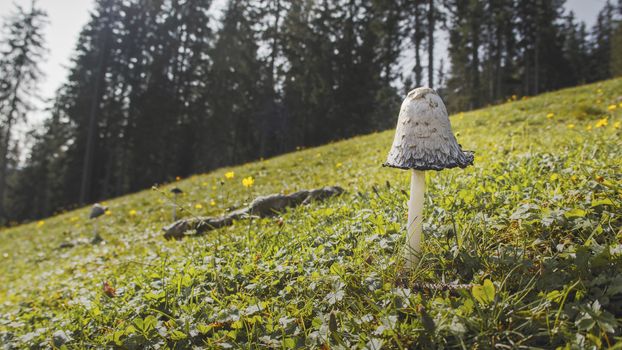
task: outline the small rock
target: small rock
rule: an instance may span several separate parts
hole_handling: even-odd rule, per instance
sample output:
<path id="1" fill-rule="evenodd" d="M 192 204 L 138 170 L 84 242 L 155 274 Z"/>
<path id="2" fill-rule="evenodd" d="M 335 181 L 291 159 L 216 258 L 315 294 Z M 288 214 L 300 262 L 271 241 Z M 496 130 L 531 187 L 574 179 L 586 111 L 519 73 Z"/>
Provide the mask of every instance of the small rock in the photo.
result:
<path id="1" fill-rule="evenodd" d="M 70 241 L 66 241 L 68 242 L 63 242 L 57 247 L 60 249 L 62 249 L 71 248 L 75 246 L 75 243 Z"/>
<path id="2" fill-rule="evenodd" d="M 55 332 L 54 331 L 52 338 L 54 346 L 59 347 L 71 341 L 72 340 L 71 336 L 65 331 L 63 330 L 59 330 Z"/>

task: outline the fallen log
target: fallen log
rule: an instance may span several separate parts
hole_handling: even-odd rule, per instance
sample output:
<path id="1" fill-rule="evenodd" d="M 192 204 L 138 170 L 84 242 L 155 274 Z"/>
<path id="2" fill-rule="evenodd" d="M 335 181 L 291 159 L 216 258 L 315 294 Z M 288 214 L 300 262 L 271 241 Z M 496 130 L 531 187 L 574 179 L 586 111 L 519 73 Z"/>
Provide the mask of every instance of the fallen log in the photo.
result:
<path id="1" fill-rule="evenodd" d="M 218 217 L 202 217 L 183 219 L 178 220 L 171 224 L 163 228 L 165 239 L 180 239 L 184 237 L 188 231 L 194 230 L 197 235 L 226 226 L 232 225 L 234 221 L 247 217 L 267 217 L 276 215 L 288 208 L 307 204 L 313 201 L 320 201 L 340 194 L 344 192 L 343 188 L 336 186 L 329 186 L 318 189 L 306 190 L 299 191 L 288 195 L 282 194 L 274 194 L 266 196 L 260 196 L 253 200 L 249 206 Z"/>

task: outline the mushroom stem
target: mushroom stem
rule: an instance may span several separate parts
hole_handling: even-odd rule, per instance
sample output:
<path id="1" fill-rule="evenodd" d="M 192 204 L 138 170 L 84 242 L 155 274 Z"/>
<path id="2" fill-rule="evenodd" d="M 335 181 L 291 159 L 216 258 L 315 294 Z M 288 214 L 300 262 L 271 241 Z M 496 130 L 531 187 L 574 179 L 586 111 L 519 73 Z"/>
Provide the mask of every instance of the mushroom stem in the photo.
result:
<path id="1" fill-rule="evenodd" d="M 176 221 L 176 217 L 177 199 L 177 194 L 174 194 L 174 196 L 172 208 L 172 220 L 175 221 Z"/>
<path id="2" fill-rule="evenodd" d="M 407 238 L 405 256 L 406 266 L 409 270 L 418 263 L 421 251 L 422 219 L 424 201 L 425 185 L 425 171 L 413 170 L 411 180 L 410 193 L 410 197 L 408 205 L 409 210 L 408 215 Z"/>

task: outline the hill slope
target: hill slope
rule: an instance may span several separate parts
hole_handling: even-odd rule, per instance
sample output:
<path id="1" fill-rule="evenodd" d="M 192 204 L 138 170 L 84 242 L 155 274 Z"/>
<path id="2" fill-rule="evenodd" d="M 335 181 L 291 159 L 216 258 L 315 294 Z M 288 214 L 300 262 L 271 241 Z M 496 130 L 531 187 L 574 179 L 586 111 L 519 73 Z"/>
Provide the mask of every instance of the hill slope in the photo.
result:
<path id="1" fill-rule="evenodd" d="M 108 201 L 110 213 L 97 220 L 104 245 L 79 244 L 68 248 L 58 248 L 62 242 L 89 242 L 94 224 L 87 219 L 88 208 L 0 232 L 0 342 L 7 348 L 66 346 L 70 348 L 117 346 L 126 348 L 206 346 L 210 348 L 243 347 L 345 347 L 394 348 L 451 346 L 468 348 L 498 345 L 554 347 L 572 344 L 578 347 L 604 346 L 621 340 L 622 294 L 622 128 L 622 79 L 555 92 L 451 117 L 453 128 L 464 149 L 477 151 L 474 168 L 428 173 L 424 229 L 424 260 L 416 272 L 406 278 L 400 270 L 399 248 L 403 245 L 409 172 L 381 167 L 393 137 L 392 130 L 181 180 L 174 184 L 186 191 L 179 201 L 186 209 L 182 215 L 216 215 L 260 195 L 331 185 L 342 185 L 348 193 L 340 197 L 290 210 L 277 219 L 241 220 L 230 227 L 180 241 L 164 241 L 161 229 L 172 220 L 169 191 L 173 184 Z M 450 292 L 415 288 L 421 282 L 474 283 L 473 289 Z M 243 187 L 241 179 L 252 175 L 255 181 L 251 187 Z M 387 117 L 396 118 L 396 111 L 387 111 Z"/>

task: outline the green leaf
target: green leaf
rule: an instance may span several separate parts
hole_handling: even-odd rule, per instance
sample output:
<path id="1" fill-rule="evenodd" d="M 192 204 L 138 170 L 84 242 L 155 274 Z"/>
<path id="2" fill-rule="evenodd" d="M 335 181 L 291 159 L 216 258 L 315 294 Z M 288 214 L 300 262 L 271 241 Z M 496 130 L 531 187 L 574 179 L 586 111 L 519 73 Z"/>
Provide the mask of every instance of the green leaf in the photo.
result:
<path id="1" fill-rule="evenodd" d="M 291 349 L 296 348 L 296 340 L 293 338 L 285 338 L 283 341 L 283 346 L 286 348 Z"/>
<path id="2" fill-rule="evenodd" d="M 585 217 L 587 213 L 585 210 L 577 208 L 574 208 L 564 213 L 564 215 L 566 218 L 579 217 Z"/>
<path id="3" fill-rule="evenodd" d="M 122 343 L 121 338 L 122 337 L 126 334 L 124 334 L 124 330 L 118 330 L 114 332 L 113 336 L 113 340 L 115 344 L 119 346 L 123 345 L 123 341 Z"/>
<path id="4" fill-rule="evenodd" d="M 182 340 L 187 338 L 187 335 L 184 333 L 178 330 L 174 330 L 174 331 L 170 333 L 170 336 L 171 340 L 176 341 Z"/>
<path id="5" fill-rule="evenodd" d="M 213 327 L 213 325 L 210 325 L 203 323 L 197 325 L 197 331 L 202 334 L 207 334 Z"/>
<path id="6" fill-rule="evenodd" d="M 481 304 L 485 305 L 490 303 L 494 300 L 495 294 L 495 288 L 493 283 L 487 278 L 482 285 L 476 285 L 472 287 L 472 294 L 475 299 Z"/>
<path id="7" fill-rule="evenodd" d="M 592 201 L 592 203 L 591 207 L 594 207 L 602 205 L 613 205 L 613 203 L 611 199 L 607 198 L 605 199 Z"/>
<path id="8" fill-rule="evenodd" d="M 553 302 L 558 303 L 562 300 L 563 296 L 563 295 L 560 291 L 556 290 L 554 290 L 546 294 L 546 299 Z"/>

